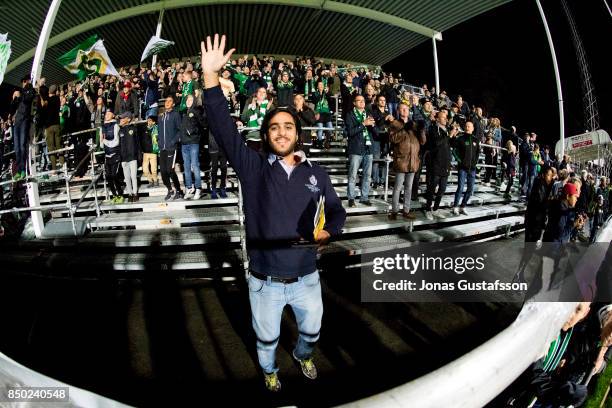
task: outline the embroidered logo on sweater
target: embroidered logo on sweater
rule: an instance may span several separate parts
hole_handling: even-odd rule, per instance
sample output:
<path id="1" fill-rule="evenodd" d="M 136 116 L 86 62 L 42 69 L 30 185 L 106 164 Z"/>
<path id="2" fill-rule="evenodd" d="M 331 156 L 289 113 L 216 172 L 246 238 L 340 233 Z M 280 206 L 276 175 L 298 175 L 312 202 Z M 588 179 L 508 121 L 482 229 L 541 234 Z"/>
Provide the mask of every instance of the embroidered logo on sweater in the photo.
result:
<path id="1" fill-rule="evenodd" d="M 315 176 L 313 175 L 311 175 L 309 179 L 310 183 L 311 184 L 305 184 L 305 185 L 312 193 L 316 193 L 320 191 L 320 190 L 317 186 L 317 180 Z"/>

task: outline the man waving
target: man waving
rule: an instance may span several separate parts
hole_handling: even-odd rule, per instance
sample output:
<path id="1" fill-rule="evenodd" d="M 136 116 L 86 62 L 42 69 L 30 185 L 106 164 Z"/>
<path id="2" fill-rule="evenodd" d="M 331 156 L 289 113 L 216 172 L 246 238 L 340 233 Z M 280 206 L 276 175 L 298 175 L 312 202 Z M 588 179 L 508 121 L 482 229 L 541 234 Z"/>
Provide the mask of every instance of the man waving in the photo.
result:
<path id="1" fill-rule="evenodd" d="M 282 311 L 286 305 L 290 305 L 296 317 L 299 334 L 298 342 L 292 354 L 299 363 L 304 375 L 315 380 L 317 373 L 312 356 L 315 344 L 319 337 L 323 310 L 319 274 L 316 267 L 317 244 L 323 244 L 342 231 L 346 214 L 326 172 L 320 167 L 307 160 L 303 152 L 296 150 L 300 128 L 300 121 L 292 110 L 285 108 L 275 108 L 266 113 L 260 129 L 263 154 L 248 148 L 244 143 L 231 119 L 226 100 L 219 85 L 219 72 L 226 64 L 235 49 L 225 52 L 225 37 L 216 35 L 213 42 L 208 36 L 206 43 L 202 42 L 202 66 L 205 88 L 204 99 L 211 132 L 237 174 L 242 186 L 246 223 L 247 246 L 250 264 L 248 282 L 253 327 L 257 338 L 258 359 L 264 373 L 266 387 L 271 391 L 279 391 L 281 387 L 277 374 L 278 368 L 275 361 L 275 352 L 279 340 Z M 325 225 L 314 237 L 313 221 L 322 195 L 324 199 Z"/>

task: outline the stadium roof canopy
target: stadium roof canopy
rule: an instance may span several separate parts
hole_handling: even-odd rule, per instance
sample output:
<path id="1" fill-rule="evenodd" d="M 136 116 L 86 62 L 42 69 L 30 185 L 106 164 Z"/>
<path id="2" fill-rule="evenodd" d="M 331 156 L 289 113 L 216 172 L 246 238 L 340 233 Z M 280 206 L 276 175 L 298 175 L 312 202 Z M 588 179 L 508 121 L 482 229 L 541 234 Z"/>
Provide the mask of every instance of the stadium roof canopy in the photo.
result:
<path id="1" fill-rule="evenodd" d="M 281 55 L 306 55 L 329 59 L 352 61 L 373 65 L 382 65 L 421 43 L 435 37 L 440 41 L 442 32 L 477 15 L 510 1 L 506 0 L 333 0 L 168 0 L 162 1 L 140 0 L 62 0 L 50 35 L 42 73 L 50 83 L 64 83 L 74 78 L 57 63 L 57 58 L 93 34 L 97 34 L 104 39 L 111 60 L 117 68 L 138 63 L 142 52 L 149 39 L 155 32 L 160 11 L 164 10 L 162 38 L 176 42 L 159 56 L 164 59 L 198 55 L 200 40 L 207 34 L 218 32 L 228 34 L 228 44 L 236 48 L 238 54 Z M 6 82 L 16 84 L 31 71 L 35 50 L 51 0 L 22 1 L 12 0 L 0 6 L 0 32 L 8 32 L 12 45 L 12 53 L 5 77 Z"/>

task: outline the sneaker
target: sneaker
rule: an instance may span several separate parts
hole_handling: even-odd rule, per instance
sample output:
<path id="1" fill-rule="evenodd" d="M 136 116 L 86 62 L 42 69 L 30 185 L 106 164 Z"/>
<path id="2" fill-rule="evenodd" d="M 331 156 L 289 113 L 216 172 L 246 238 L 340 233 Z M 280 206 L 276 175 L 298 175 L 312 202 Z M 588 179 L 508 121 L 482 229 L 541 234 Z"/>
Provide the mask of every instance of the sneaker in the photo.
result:
<path id="1" fill-rule="evenodd" d="M 348 204 L 348 206 L 352 208 L 353 207 L 355 207 L 355 200 L 353 199 L 349 199 Z"/>
<path id="2" fill-rule="evenodd" d="M 227 193 L 225 188 L 221 188 L 219 194 L 220 197 L 223 198 L 227 198 Z"/>
<path id="3" fill-rule="evenodd" d="M 414 220 L 416 217 L 413 213 L 402 211 L 402 214 L 403 218 L 411 220 Z"/>
<path id="4" fill-rule="evenodd" d="M 132 202 L 137 202 L 139 201 L 139 197 L 138 194 L 134 194 L 132 197 Z"/>
<path id="5" fill-rule="evenodd" d="M 371 206 L 372 204 L 370 200 L 366 200 L 364 201 L 360 201 L 360 203 L 367 206 Z"/>
<path id="6" fill-rule="evenodd" d="M 188 200 L 192 198 L 195 192 L 195 188 L 194 187 L 190 187 L 190 188 L 186 190 L 185 197 L 184 195 L 185 200 Z"/>
<path id="7" fill-rule="evenodd" d="M 317 370 L 312 357 L 301 360 L 296 357 L 294 352 L 292 352 L 293 357 L 300 365 L 304 376 L 312 380 L 316 379 L 317 377 Z"/>
<path id="8" fill-rule="evenodd" d="M 429 210 L 427 211 L 425 211 L 425 215 L 428 220 L 433 221 L 434 219 L 433 211 Z"/>
<path id="9" fill-rule="evenodd" d="M 176 192 L 173 197 L 173 200 L 180 200 L 184 198 L 183 192 L 180 190 L 176 191 Z"/>
<path id="10" fill-rule="evenodd" d="M 169 201 L 169 200 L 173 199 L 175 193 L 172 191 L 170 189 L 164 199 L 165 201 Z"/>
<path id="11" fill-rule="evenodd" d="M 461 207 L 459 211 L 460 213 L 460 214 L 464 215 L 468 215 L 468 214 L 464 207 Z"/>
<path id="12" fill-rule="evenodd" d="M 395 212 L 390 212 L 388 215 L 388 219 L 392 221 L 397 220 L 397 213 Z"/>
<path id="13" fill-rule="evenodd" d="M 457 207 L 453 207 L 452 210 L 451 209 L 453 215 L 459 215 L 459 209 Z"/>
<path id="14" fill-rule="evenodd" d="M 271 374 L 264 373 L 265 383 L 266 388 L 270 391 L 273 392 L 279 392 L 281 389 L 281 384 L 279 379 L 278 378 L 277 373 L 269 373 Z"/>
<path id="15" fill-rule="evenodd" d="M 193 197 L 194 200 L 199 200 L 201 197 L 201 189 L 195 189 L 195 193 Z"/>
<path id="16" fill-rule="evenodd" d="M 125 201 L 124 197 L 120 195 L 116 197 L 116 199 L 115 203 L 118 204 L 123 204 Z"/>
<path id="17" fill-rule="evenodd" d="M 211 199 L 216 199 L 218 198 L 216 189 L 214 188 L 212 188 L 211 191 Z"/>
<path id="18" fill-rule="evenodd" d="M 133 197 L 133 195 L 129 195 L 127 199 L 128 203 L 132 203 L 134 202 Z"/>
<path id="19" fill-rule="evenodd" d="M 440 211 L 442 210 L 435 210 L 433 213 L 433 215 L 437 218 L 442 219 L 446 219 L 447 217 Z"/>

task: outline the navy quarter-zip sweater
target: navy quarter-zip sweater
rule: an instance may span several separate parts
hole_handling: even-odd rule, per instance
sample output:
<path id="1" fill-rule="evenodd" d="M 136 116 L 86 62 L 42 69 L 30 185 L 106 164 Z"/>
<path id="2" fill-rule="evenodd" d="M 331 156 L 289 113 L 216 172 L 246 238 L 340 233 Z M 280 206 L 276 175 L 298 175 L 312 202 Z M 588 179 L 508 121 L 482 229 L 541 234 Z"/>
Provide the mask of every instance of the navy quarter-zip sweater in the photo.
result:
<path id="1" fill-rule="evenodd" d="M 278 160 L 270 164 L 267 158 L 246 146 L 239 134 L 229 112 L 227 102 L 219 86 L 204 91 L 204 99 L 210 130 L 229 162 L 236 172 L 242 186 L 248 251 L 251 271 L 275 277 L 289 278 L 306 275 L 316 271 L 316 254 L 317 250 L 315 245 L 294 245 L 301 238 L 313 242 L 314 217 L 317 203 L 321 195 L 325 195 L 325 209 L 326 223 L 324 229 L 333 236 L 341 233 L 346 217 L 346 213 L 324 169 L 306 160 L 296 166 L 289 177 Z"/>

